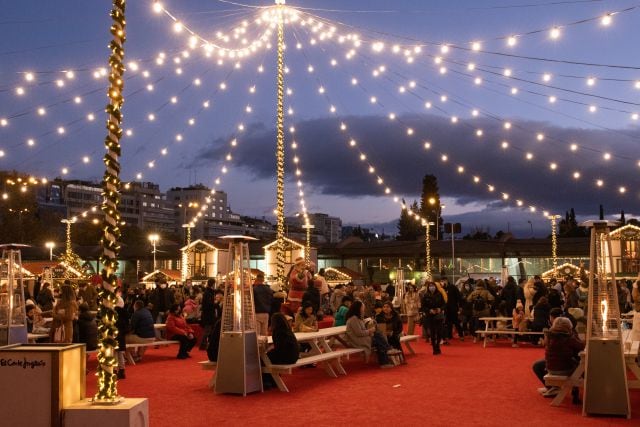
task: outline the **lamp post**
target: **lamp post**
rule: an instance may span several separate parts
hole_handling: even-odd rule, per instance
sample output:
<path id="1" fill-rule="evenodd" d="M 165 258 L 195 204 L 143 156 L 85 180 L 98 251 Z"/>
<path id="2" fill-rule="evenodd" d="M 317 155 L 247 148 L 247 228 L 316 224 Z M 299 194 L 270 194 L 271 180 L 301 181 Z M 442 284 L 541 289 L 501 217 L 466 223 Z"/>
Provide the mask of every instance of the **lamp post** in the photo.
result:
<path id="1" fill-rule="evenodd" d="M 311 246 L 311 230 L 316 227 L 315 226 L 307 222 L 301 227 L 305 229 L 306 229 L 306 240 L 305 257 L 305 261 L 308 266 L 311 260 L 311 252 L 310 254 Z"/>
<path id="2" fill-rule="evenodd" d="M 182 270 L 181 268 L 182 276 L 183 283 L 188 278 L 190 270 L 190 263 L 189 265 L 190 258 L 189 256 L 191 240 L 191 228 L 195 227 L 195 223 L 189 222 L 191 223 L 182 224 L 182 227 L 186 229 L 186 242 L 187 250 L 183 253 L 182 262 Z"/>
<path id="3" fill-rule="evenodd" d="M 73 217 L 69 219 L 62 219 L 61 222 L 62 223 L 66 224 L 66 246 L 65 251 L 67 255 L 71 253 L 72 252 L 71 243 L 71 225 L 76 222 L 77 222 L 77 217 Z"/>
<path id="4" fill-rule="evenodd" d="M 426 279 L 430 281 L 432 279 L 431 270 L 431 247 L 430 230 L 430 226 L 435 223 L 424 220 L 422 226 L 425 226 L 425 265 Z"/>
<path id="5" fill-rule="evenodd" d="M 153 271 L 157 270 L 156 269 L 156 245 L 159 240 L 159 235 L 154 233 L 149 235 L 148 238 L 152 244 L 153 246 L 153 252 L 152 250 L 153 256 Z"/>
<path id="6" fill-rule="evenodd" d="M 557 232 L 556 227 L 557 223 L 557 219 L 562 217 L 559 215 L 549 215 L 548 217 L 551 223 L 552 251 L 553 273 L 553 277 L 556 278 L 557 276 L 557 267 L 558 263 L 557 256 Z"/>
<path id="7" fill-rule="evenodd" d="M 445 205 L 440 204 L 436 199 L 435 197 L 429 197 L 428 202 L 432 207 L 431 213 L 433 211 L 436 215 L 435 220 L 436 232 L 435 236 L 435 240 L 439 240 L 439 221 L 441 214 L 443 208 L 445 208 Z"/>
<path id="8" fill-rule="evenodd" d="M 55 243 L 50 241 L 49 241 L 45 243 L 45 247 L 49 249 L 50 255 L 50 261 L 52 261 L 53 255 L 53 248 L 55 247 Z"/>

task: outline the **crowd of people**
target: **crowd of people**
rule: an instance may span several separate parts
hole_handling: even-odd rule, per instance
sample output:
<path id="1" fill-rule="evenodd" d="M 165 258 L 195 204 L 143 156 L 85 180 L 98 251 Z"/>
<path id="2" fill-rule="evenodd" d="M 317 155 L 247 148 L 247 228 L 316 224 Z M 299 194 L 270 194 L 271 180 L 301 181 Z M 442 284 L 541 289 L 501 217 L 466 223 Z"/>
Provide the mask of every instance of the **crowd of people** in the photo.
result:
<path id="1" fill-rule="evenodd" d="M 288 295 L 282 291 L 274 291 L 265 281 L 264 273 L 257 273 L 253 285 L 253 297 L 258 335 L 274 335 L 274 349 L 268 353 L 273 363 L 289 363 L 310 348 L 296 343 L 294 332 L 312 332 L 318 330 L 318 323 L 326 316 L 333 316 L 333 326 L 346 326 L 344 344 L 364 350 L 367 356 L 374 352 L 381 367 L 390 367 L 392 356 L 402 351 L 400 339 L 404 332 L 403 322 L 407 322 L 407 334 L 414 335 L 421 325 L 421 336 L 431 344 L 434 356 L 442 353 L 442 346 L 449 345 L 454 338 L 477 340 L 476 331 L 484 327 L 481 318 L 496 316 L 511 320 L 511 327 L 520 332 L 550 332 L 538 343 L 538 335 L 514 335 L 513 346 L 525 340 L 555 349 L 568 324 L 561 320 L 556 326 L 555 319 L 562 318 L 571 322 L 573 332 L 583 324 L 588 296 L 588 283 L 570 277 L 545 283 L 538 276 L 517 281 L 511 276 L 502 284 L 492 278 L 459 280 L 455 285 L 444 277 L 426 281 L 420 286 L 407 283 L 397 296 L 394 283 L 386 286 L 348 284 L 329 287 L 322 270 L 315 274 L 313 265 L 298 257 L 288 274 Z M 124 378 L 124 353 L 127 344 L 147 344 L 161 338 L 154 324 L 163 323 L 166 328 L 165 339 L 180 341 L 177 358 L 186 359 L 201 337 L 199 349 L 206 350 L 209 360 L 216 360 L 221 326 L 224 290 L 214 279 L 209 279 L 205 286 L 189 285 L 168 286 L 166 282 L 158 280 L 151 289 L 124 285 L 117 290 L 119 377 Z M 33 295 L 27 295 L 28 331 L 36 333 L 48 333 L 53 342 L 83 342 L 89 351 L 97 347 L 96 311 L 98 307 L 98 289 L 91 283 L 80 282 L 76 289 L 67 282 L 54 290 L 49 283 L 38 283 Z M 637 283 L 619 282 L 617 286 L 620 312 L 640 311 L 640 295 Z M 547 361 L 547 370 L 564 373 L 568 365 L 556 364 L 551 356 L 551 362 Z M 131 354 L 137 362 L 143 359 L 145 346 L 137 347 Z M 498 328 L 507 326 L 506 322 L 498 322 Z M 544 394 L 553 394 L 553 390 L 544 389 Z M 49 324 L 44 320 L 48 316 L 53 319 Z M 543 372 L 538 363 L 535 372 Z M 573 350 L 579 348 L 572 340 Z"/>

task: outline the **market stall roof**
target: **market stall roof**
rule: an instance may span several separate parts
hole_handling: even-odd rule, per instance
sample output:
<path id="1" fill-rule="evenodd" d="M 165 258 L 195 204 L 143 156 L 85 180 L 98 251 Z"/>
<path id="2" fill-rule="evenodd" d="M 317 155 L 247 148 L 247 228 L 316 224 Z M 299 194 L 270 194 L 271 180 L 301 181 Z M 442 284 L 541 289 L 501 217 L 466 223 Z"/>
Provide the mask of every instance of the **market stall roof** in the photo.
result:
<path id="1" fill-rule="evenodd" d="M 156 270 L 144 276 L 142 279 L 143 282 L 147 282 L 154 281 L 158 276 L 164 278 L 168 281 L 176 282 L 181 280 L 181 271 L 177 270 L 169 269 L 156 269 Z"/>
<path id="2" fill-rule="evenodd" d="M 581 272 L 580 267 L 569 263 L 564 263 L 564 264 L 557 266 L 557 274 L 559 278 L 567 276 L 571 276 L 575 278 L 580 278 Z M 552 278 L 554 271 L 554 269 L 550 269 L 550 270 L 543 272 L 541 276 L 543 279 Z M 585 269 L 583 272 L 588 275 L 589 271 Z"/>
<path id="3" fill-rule="evenodd" d="M 59 268 L 69 271 L 75 278 L 79 278 L 85 275 L 81 272 L 63 262 L 53 261 L 26 261 L 22 263 L 23 269 L 27 271 L 31 275 L 35 276 L 43 274 L 45 268 L 47 267 L 53 271 Z"/>
<path id="4" fill-rule="evenodd" d="M 285 242 L 286 242 L 295 247 L 301 249 L 305 248 L 305 244 L 289 238 L 288 237 L 284 237 Z M 277 245 L 278 240 L 275 240 L 270 243 L 264 246 L 263 247 L 263 248 L 268 250 Z"/>
<path id="5" fill-rule="evenodd" d="M 208 242 L 199 238 L 198 240 L 192 241 L 190 244 L 180 248 L 181 251 L 192 250 L 195 248 L 204 246 L 206 248 L 213 250 L 227 249 L 228 245 L 218 242 Z"/>
<path id="6" fill-rule="evenodd" d="M 640 240 L 640 227 L 630 224 L 626 224 L 628 225 L 623 226 L 611 231 L 609 234 L 610 239 L 615 240 Z"/>
<path id="7" fill-rule="evenodd" d="M 350 282 L 355 282 L 362 281 L 365 277 L 360 273 L 345 267 L 325 267 L 325 278 L 329 284 L 338 284 Z"/>

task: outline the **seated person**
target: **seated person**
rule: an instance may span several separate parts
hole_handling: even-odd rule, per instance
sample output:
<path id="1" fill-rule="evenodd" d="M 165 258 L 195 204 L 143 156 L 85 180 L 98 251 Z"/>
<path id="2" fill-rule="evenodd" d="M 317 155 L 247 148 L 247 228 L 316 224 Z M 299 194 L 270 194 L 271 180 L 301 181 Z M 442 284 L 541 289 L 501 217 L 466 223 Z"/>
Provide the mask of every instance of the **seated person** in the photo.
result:
<path id="1" fill-rule="evenodd" d="M 296 316 L 295 321 L 295 332 L 314 332 L 318 331 L 318 325 L 316 317 L 314 313 L 314 307 L 311 302 L 305 301 L 301 309 Z"/>
<path id="2" fill-rule="evenodd" d="M 86 302 L 79 305 L 79 315 L 77 323 L 79 335 L 79 342 L 86 344 L 86 350 L 91 351 L 97 349 L 98 343 L 98 329 L 95 317 L 89 310 L 89 306 Z"/>
<path id="3" fill-rule="evenodd" d="M 135 344 L 143 344 L 155 341 L 155 332 L 153 316 L 148 308 L 146 308 L 142 300 L 136 300 L 134 304 L 134 312 L 131 317 L 130 322 L 130 332 L 125 337 L 126 343 Z M 133 356 L 136 361 L 140 361 L 144 354 L 146 347 L 139 347 Z"/>
<path id="4" fill-rule="evenodd" d="M 273 348 L 267 352 L 267 356 L 272 364 L 293 364 L 298 360 L 300 351 L 298 343 L 287 318 L 283 313 L 274 313 L 271 318 L 271 330 L 273 342 Z M 263 376 L 263 384 L 264 388 L 270 388 L 276 385 L 271 375 L 266 372 Z"/>
<path id="5" fill-rule="evenodd" d="M 334 326 L 342 326 L 346 325 L 346 314 L 349 308 L 353 302 L 353 298 L 348 295 L 342 296 L 341 304 L 335 313 L 334 322 Z"/>
<path id="6" fill-rule="evenodd" d="M 178 359 L 185 359 L 191 357 L 189 353 L 196 343 L 196 339 L 192 328 L 186 321 L 182 315 L 182 310 L 180 304 L 173 304 L 170 309 L 170 311 L 166 321 L 166 334 L 169 340 L 176 340 L 180 342 L 180 347 L 177 356 Z"/>
<path id="7" fill-rule="evenodd" d="M 544 375 L 548 372 L 549 374 L 567 376 L 571 375 L 580 362 L 579 353 L 585 349 L 585 343 L 579 339 L 573 330 L 573 326 L 570 320 L 565 317 L 556 317 L 549 331 L 545 331 L 545 359 L 535 363 L 533 367 L 535 373 L 544 385 Z M 558 394 L 559 388 L 555 387 L 547 388 L 545 387 L 538 390 L 546 397 L 552 397 Z M 573 403 L 578 405 L 579 401 L 579 390 L 575 387 L 572 391 Z"/>
<path id="8" fill-rule="evenodd" d="M 395 366 L 390 362 L 387 351 L 391 349 L 387 342 L 381 334 L 377 332 L 375 326 L 367 328 L 363 319 L 364 313 L 364 304 L 359 300 L 355 300 L 351 306 L 347 314 L 346 333 L 347 343 L 353 348 L 360 348 L 364 350 L 367 360 L 373 349 L 375 350 L 378 357 L 378 362 L 382 368 L 387 368 Z"/>
<path id="9" fill-rule="evenodd" d="M 387 301 L 382 305 L 382 312 L 376 316 L 375 320 L 382 335 L 385 336 L 389 344 L 396 349 L 401 350 L 400 339 L 403 332 L 403 326 L 401 318 L 393 308 L 391 302 Z"/>
<path id="10" fill-rule="evenodd" d="M 48 334 L 50 330 L 49 328 L 45 327 L 46 321 L 45 321 L 41 311 L 35 304 L 31 303 L 26 305 L 27 329 L 29 333 L 40 334 Z"/>

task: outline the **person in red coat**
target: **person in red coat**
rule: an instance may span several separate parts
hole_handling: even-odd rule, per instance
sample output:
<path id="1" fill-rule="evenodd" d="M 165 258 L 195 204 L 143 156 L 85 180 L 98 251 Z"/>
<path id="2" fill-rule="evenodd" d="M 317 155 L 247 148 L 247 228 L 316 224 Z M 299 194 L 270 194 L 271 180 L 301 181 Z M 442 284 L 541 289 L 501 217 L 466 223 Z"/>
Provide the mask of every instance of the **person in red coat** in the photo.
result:
<path id="1" fill-rule="evenodd" d="M 289 289 L 287 300 L 294 317 L 302 303 L 302 297 L 308 286 L 309 281 L 312 280 L 312 276 L 305 265 L 304 257 L 297 257 L 288 277 Z"/>
<path id="2" fill-rule="evenodd" d="M 180 342 L 180 348 L 177 357 L 179 359 L 185 359 L 192 356 L 189 355 L 190 350 L 195 346 L 196 340 L 193 329 L 191 328 L 182 315 L 182 310 L 180 304 L 173 304 L 170 309 L 170 312 L 166 321 L 166 335 L 169 340 L 176 340 Z"/>

